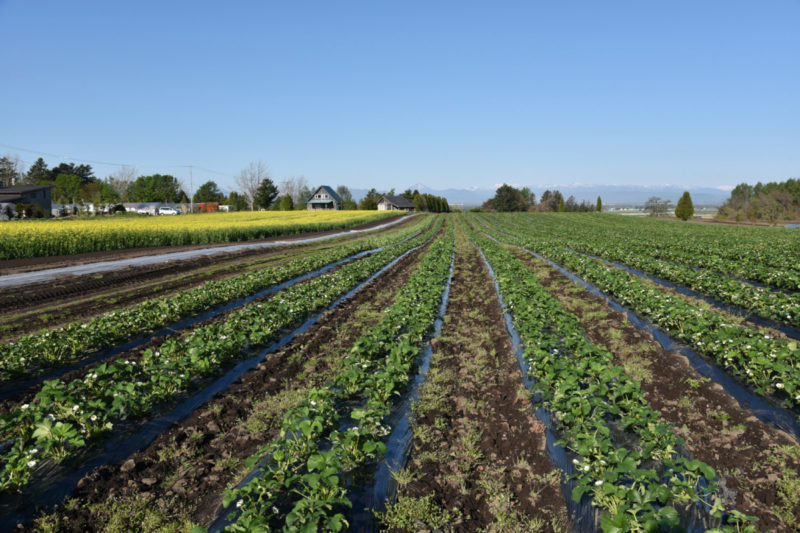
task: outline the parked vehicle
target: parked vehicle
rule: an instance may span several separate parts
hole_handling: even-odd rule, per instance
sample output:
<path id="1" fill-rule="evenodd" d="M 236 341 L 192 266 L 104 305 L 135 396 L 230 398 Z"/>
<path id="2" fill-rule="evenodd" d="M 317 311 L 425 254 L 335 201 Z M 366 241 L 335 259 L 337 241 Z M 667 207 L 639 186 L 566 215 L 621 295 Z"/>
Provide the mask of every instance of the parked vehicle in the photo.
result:
<path id="1" fill-rule="evenodd" d="M 160 207 L 158 210 L 158 214 L 161 215 L 176 215 L 180 214 L 180 211 L 179 211 L 173 207 Z"/>

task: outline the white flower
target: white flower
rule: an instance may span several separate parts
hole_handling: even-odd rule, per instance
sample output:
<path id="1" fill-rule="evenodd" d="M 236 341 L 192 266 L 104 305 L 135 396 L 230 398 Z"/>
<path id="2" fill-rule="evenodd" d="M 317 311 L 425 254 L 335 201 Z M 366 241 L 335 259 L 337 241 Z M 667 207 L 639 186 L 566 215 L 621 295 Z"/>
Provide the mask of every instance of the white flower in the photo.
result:
<path id="1" fill-rule="evenodd" d="M 34 460 L 31 460 L 27 462 L 27 466 L 30 468 L 32 468 L 38 463 Z"/>
<path id="2" fill-rule="evenodd" d="M 26 403 L 21 406 L 21 409 L 27 409 L 29 408 L 29 404 Z"/>
<path id="3" fill-rule="evenodd" d="M 29 451 L 31 452 L 28 452 L 32 455 L 38 453 L 38 449 L 36 448 L 35 448 Z"/>
<path id="4" fill-rule="evenodd" d="M 589 465 L 585 465 L 583 468 L 584 471 L 588 471 L 590 470 L 590 466 Z"/>
<path id="5" fill-rule="evenodd" d="M 310 401 L 311 406 L 316 406 L 317 404 L 317 402 L 313 400 Z"/>
<path id="6" fill-rule="evenodd" d="M 273 506 L 272 509 L 273 514 L 277 515 L 278 513 L 279 515 L 279 511 L 277 507 Z"/>
<path id="7" fill-rule="evenodd" d="M 73 411 L 77 411 L 79 410 L 79 406 L 78 405 L 74 405 L 72 409 Z"/>
<path id="8" fill-rule="evenodd" d="M 573 464 L 577 465 L 579 464 L 579 460 L 578 459 L 574 459 L 572 460 Z"/>
<path id="9" fill-rule="evenodd" d="M 782 389 L 784 388 L 784 384 L 779 382 L 780 383 L 776 383 L 775 387 L 778 389 Z"/>
<path id="10" fill-rule="evenodd" d="M 603 480 L 598 480 L 594 482 L 595 486 L 601 486 L 603 484 Z"/>
<path id="11" fill-rule="evenodd" d="M 237 508 L 241 508 L 241 507 L 243 504 L 243 500 L 241 499 L 237 501 L 236 506 Z"/>
<path id="12" fill-rule="evenodd" d="M 90 420 L 94 422 L 95 421 L 97 420 L 97 416 L 96 415 L 92 415 L 90 418 Z"/>

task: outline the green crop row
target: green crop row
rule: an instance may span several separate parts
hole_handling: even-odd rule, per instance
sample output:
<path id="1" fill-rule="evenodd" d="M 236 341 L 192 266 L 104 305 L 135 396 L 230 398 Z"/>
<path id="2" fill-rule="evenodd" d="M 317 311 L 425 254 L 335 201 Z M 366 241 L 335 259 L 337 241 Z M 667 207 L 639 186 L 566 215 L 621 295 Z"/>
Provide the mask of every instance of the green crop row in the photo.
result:
<path id="1" fill-rule="evenodd" d="M 800 293 L 773 292 L 713 271 L 696 269 L 686 265 L 655 258 L 649 255 L 640 247 L 636 247 L 625 241 L 616 240 L 608 241 L 601 235 L 579 237 L 574 234 L 567 238 L 554 238 L 547 233 L 546 226 L 539 225 L 535 229 L 536 238 L 559 244 L 571 249 L 623 264 L 689 288 L 701 294 L 742 308 L 758 316 L 794 326 L 800 326 Z M 506 217 L 498 219 L 510 225 L 522 220 Z M 531 227 L 526 224 L 514 225 L 518 230 L 529 231 Z"/>
<path id="2" fill-rule="evenodd" d="M 589 342 L 576 317 L 567 311 L 536 279 L 529 269 L 500 245 L 473 234 L 472 239 L 481 249 L 495 273 L 502 297 L 525 346 L 523 356 L 530 365 L 530 374 L 536 378 L 535 388 L 553 414 L 562 438 L 561 444 L 575 454 L 572 497 L 577 502 L 586 494 L 591 496 L 593 505 L 604 509 L 601 526 L 604 531 L 643 531 L 674 530 L 681 525 L 679 510 L 705 506 L 711 515 L 720 518 L 726 513 L 718 496 L 714 469 L 703 462 L 678 456 L 676 450 L 683 442 L 645 400 L 639 382 L 629 377 L 607 349 Z M 727 514 L 732 523 L 725 530 L 736 531 L 735 526 L 747 518 L 736 511 Z M 617 446 L 621 431 L 632 445 Z"/>
<path id="3" fill-rule="evenodd" d="M 378 236 L 352 244 L 346 244 L 280 265 L 235 276 L 224 280 L 207 282 L 195 288 L 170 296 L 150 299 L 129 308 L 114 310 L 84 322 L 75 322 L 57 329 L 23 337 L 12 343 L 0 346 L 0 380 L 7 380 L 37 370 L 58 366 L 81 359 L 92 353 L 140 335 L 156 331 L 179 320 L 205 311 L 230 301 L 246 297 L 266 288 L 312 271 L 357 253 L 389 244 L 419 232 L 430 220 L 422 220 L 411 227 L 383 236 Z"/>
<path id="4" fill-rule="evenodd" d="M 539 235 L 551 235 L 568 244 L 576 240 L 623 247 L 630 252 L 694 267 L 698 267 L 766 284 L 773 287 L 800 291 L 800 265 L 796 259 L 800 254 L 800 241 L 793 230 L 784 228 L 738 227 L 694 224 L 602 214 L 575 214 L 565 215 L 535 214 L 531 215 L 500 215 L 506 218 L 514 218 Z"/>
<path id="5" fill-rule="evenodd" d="M 266 531 L 282 522 L 284 531 L 340 531 L 348 525 L 341 510 L 350 505 L 341 477 L 346 472 L 385 453 L 384 437 L 391 430 L 382 424 L 393 398 L 405 388 L 422 343 L 434 322 L 451 267 L 454 241 L 452 222 L 446 235 L 434 244 L 378 323 L 356 341 L 342 364 L 341 372 L 330 386 L 312 390 L 303 404 L 285 414 L 280 435 L 253 458 L 268 456 L 268 462 L 261 470 L 261 475 L 240 489 L 227 491 L 224 502 L 226 507 L 235 502 L 241 513 L 236 522 L 228 527 L 228 531 Z M 337 429 L 340 419 L 355 421 L 353 426 L 343 430 Z M 324 451 L 319 444 L 325 437 L 330 445 Z M 354 400 L 360 406 L 352 407 Z"/>
<path id="6" fill-rule="evenodd" d="M 712 358 L 722 367 L 746 384 L 751 385 L 758 394 L 777 398 L 785 407 L 797 410 L 800 406 L 800 350 L 796 341 L 776 337 L 770 330 L 737 324 L 724 314 L 696 306 L 624 271 L 606 266 L 600 261 L 565 249 L 560 244 L 523 235 L 513 237 L 506 233 L 494 231 L 493 236 L 501 240 L 530 249 L 588 281 L 610 296 L 660 327 L 673 338 L 692 346 L 695 350 Z"/>
<path id="7" fill-rule="evenodd" d="M 428 241 L 442 227 L 440 223 L 423 234 L 410 240 L 391 245 L 374 254 L 347 264 L 339 269 L 282 291 L 263 303 L 250 303 L 229 316 L 226 321 L 199 327 L 183 336 L 167 338 L 158 350 L 147 349 L 137 361 L 119 359 L 109 364 L 104 363 L 89 369 L 86 374 L 67 383 L 61 380 L 47 380 L 33 401 L 0 416 L 0 439 L 10 444 L 1 457 L 0 491 L 18 490 L 29 482 L 35 469 L 45 462 L 59 462 L 99 439 L 111 429 L 115 420 L 144 416 L 154 406 L 189 388 L 198 377 L 217 374 L 223 364 L 272 341 L 286 328 L 325 308 L 340 296 L 364 281 L 383 266 L 407 251 Z"/>

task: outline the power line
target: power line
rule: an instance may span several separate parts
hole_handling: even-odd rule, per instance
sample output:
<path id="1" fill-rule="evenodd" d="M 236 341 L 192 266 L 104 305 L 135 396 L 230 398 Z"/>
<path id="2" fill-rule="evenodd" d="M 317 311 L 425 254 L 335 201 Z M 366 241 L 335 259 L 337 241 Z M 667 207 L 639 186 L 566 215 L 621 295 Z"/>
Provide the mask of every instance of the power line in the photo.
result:
<path id="1" fill-rule="evenodd" d="M 140 165 L 105 161 L 77 158 L 66 155 L 55 154 L 24 148 L 3 143 L 0 143 L 0 146 L 24 152 L 36 154 L 75 162 L 114 166 L 124 166 L 140 168 L 189 168 L 191 173 L 191 168 L 196 168 L 202 171 L 223 176 L 232 176 L 232 173 L 218 171 L 194 165 Z M 30 165 L 30 162 L 24 161 Z"/>

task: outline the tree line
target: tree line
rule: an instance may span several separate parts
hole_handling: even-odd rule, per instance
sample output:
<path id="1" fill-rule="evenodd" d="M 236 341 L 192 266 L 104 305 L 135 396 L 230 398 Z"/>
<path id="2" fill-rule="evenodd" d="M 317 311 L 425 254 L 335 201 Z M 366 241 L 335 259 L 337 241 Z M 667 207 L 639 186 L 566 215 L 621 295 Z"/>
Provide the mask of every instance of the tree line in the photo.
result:
<path id="1" fill-rule="evenodd" d="M 765 184 L 760 182 L 753 185 L 742 183 L 736 186 L 731 192 L 731 197 L 718 209 L 718 217 L 739 220 L 763 220 L 774 222 L 781 220 L 795 220 L 800 219 L 800 179 L 789 179 L 783 182 L 769 182 Z"/>
<path id="2" fill-rule="evenodd" d="M 91 202 L 96 205 L 153 202 L 178 203 L 189 204 L 190 200 L 185 183 L 170 174 L 137 175 L 135 167 L 123 166 L 102 180 L 96 177 L 91 165 L 62 162 L 51 168 L 41 157 L 25 172 L 18 157 L 7 155 L 0 158 L 0 186 L 23 185 L 53 186 L 52 198 L 55 203 L 70 203 L 74 204 Z M 304 210 L 308 199 L 314 191 L 305 176 L 291 176 L 276 184 L 265 164 L 260 161 L 253 161 L 234 178 L 238 190 L 225 194 L 214 180 L 207 180 L 198 187 L 190 201 L 196 204 L 216 203 L 234 206 L 236 210 Z M 340 185 L 335 188 L 344 209 L 376 210 L 378 202 L 384 194 L 373 188 L 357 203 L 347 185 Z M 450 206 L 445 198 L 409 189 L 400 194 L 414 204 L 419 211 L 450 212 Z M 392 188 L 388 195 L 396 194 Z"/>
<path id="3" fill-rule="evenodd" d="M 538 202 L 536 195 L 527 186 L 520 189 L 504 184 L 497 189 L 494 197 L 488 200 L 482 205 L 482 209 L 505 212 L 516 211 L 561 212 L 581 212 L 602 211 L 602 201 L 599 195 L 595 204 L 583 201 L 579 204 L 572 195 L 565 200 L 562 193 L 558 190 L 545 190 Z"/>

